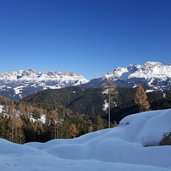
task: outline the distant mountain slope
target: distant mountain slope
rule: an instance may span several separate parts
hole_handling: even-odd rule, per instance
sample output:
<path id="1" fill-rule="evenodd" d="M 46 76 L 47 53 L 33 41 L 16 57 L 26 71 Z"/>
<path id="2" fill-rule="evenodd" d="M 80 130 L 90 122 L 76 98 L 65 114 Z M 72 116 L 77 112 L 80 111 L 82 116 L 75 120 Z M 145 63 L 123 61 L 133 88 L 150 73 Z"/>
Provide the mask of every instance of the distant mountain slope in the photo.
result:
<path id="1" fill-rule="evenodd" d="M 69 87 L 67 88 L 59 89 L 55 90 L 49 89 L 26 97 L 22 99 L 23 101 L 32 103 L 49 104 L 61 104 L 75 112 L 82 114 L 92 114 L 96 115 L 100 114 L 101 115 L 104 113 L 102 109 L 103 107 L 104 101 L 107 97 L 107 95 L 103 95 L 101 89 L 89 88 L 73 87 Z"/>
<path id="2" fill-rule="evenodd" d="M 171 65 L 165 65 L 161 63 L 157 62 L 148 62 L 143 65 L 130 65 L 127 67 L 120 67 L 116 68 L 113 72 L 108 73 L 105 75 L 103 77 L 91 80 L 90 82 L 85 85 L 88 87 L 100 87 L 104 86 L 107 82 L 109 80 L 110 80 L 118 87 L 134 87 L 137 85 L 142 85 L 146 88 L 151 89 L 170 89 L 171 87 Z"/>
<path id="3" fill-rule="evenodd" d="M 41 91 L 47 89 L 56 89 L 66 87 L 79 85 L 88 82 L 83 76 L 69 72 L 64 73 L 58 72 L 51 72 L 43 73 L 39 72 L 39 73 L 35 71 L 30 69 L 31 70 L 24 71 L 22 70 L 15 72 L 0 73 L 0 95 L 5 96 L 12 99 L 19 99 L 26 96 L 36 92 Z"/>
<path id="4" fill-rule="evenodd" d="M 79 86 L 80 87 L 70 87 L 61 89 L 53 90 L 45 90 L 32 95 L 26 97 L 22 99 L 23 101 L 31 103 L 40 104 L 45 104 L 49 105 L 54 104 L 61 104 L 70 109 L 74 112 L 76 112 L 80 114 L 84 114 L 92 116 L 98 115 L 105 116 L 106 116 L 108 112 L 103 110 L 105 102 L 106 101 L 108 101 L 108 94 L 104 93 L 104 89 L 100 88 L 83 88 Z M 117 120 L 117 121 L 121 120 L 124 116 L 134 113 L 138 112 L 138 108 L 135 103 L 134 100 L 135 92 L 135 88 L 116 88 L 114 92 L 112 93 L 111 94 L 111 114 L 112 120 Z M 157 90 L 155 91 L 149 92 L 147 93 L 152 109 L 161 109 L 170 108 L 171 106 L 171 92 L 170 90 L 166 91 Z"/>

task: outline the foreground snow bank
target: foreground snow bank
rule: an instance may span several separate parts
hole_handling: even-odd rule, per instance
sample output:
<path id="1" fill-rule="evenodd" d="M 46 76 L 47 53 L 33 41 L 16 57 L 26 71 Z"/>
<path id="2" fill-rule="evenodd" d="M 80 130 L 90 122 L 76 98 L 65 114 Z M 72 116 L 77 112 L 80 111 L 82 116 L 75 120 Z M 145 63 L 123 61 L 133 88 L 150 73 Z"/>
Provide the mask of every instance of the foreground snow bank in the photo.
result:
<path id="1" fill-rule="evenodd" d="M 2 139 L 0 141 L 0 170 L 7 171 L 29 171 L 33 170 L 38 171 L 53 171 L 57 170 L 62 171 L 97 171 L 102 170 L 109 171 L 113 170 L 122 171 L 171 171 L 171 146 L 153 146 L 158 144 L 165 134 L 171 131 L 170 120 L 171 122 L 171 110 L 162 110 L 160 111 L 156 111 L 146 112 L 128 116 L 122 120 L 117 128 L 103 130 L 87 134 L 78 138 L 66 140 L 53 140 L 46 143 L 30 143 L 23 145 L 14 144 Z M 143 147 L 145 146 L 151 146 L 149 147 Z"/>

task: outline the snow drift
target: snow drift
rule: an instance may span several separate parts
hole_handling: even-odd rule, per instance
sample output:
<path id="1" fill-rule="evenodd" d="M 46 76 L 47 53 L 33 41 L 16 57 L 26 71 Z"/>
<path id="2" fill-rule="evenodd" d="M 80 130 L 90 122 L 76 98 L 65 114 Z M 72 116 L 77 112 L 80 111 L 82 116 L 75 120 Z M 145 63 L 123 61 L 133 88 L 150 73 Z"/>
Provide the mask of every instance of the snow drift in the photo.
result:
<path id="1" fill-rule="evenodd" d="M 29 171 L 33 170 L 38 171 L 53 171 L 57 170 L 62 171 L 97 171 L 102 170 L 109 171 L 113 170 L 122 171 L 167 171 L 171 170 L 171 146 L 157 146 L 165 134 L 171 131 L 170 120 L 171 122 L 171 110 L 152 111 L 131 115 L 123 119 L 118 127 L 87 134 L 78 138 L 65 140 L 64 139 L 58 140 L 53 140 L 46 143 L 29 143 L 22 145 L 15 144 L 2 139 L 0 141 L 0 170 L 7 171 Z"/>

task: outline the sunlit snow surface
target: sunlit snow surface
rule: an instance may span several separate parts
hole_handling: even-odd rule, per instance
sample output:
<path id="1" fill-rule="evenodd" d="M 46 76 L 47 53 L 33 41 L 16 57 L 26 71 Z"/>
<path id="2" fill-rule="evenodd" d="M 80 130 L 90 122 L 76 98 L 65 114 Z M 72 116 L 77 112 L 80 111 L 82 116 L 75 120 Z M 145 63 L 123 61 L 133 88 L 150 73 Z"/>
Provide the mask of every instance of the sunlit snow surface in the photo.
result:
<path id="1" fill-rule="evenodd" d="M 0 115 L 3 111 L 4 106 L 2 105 L 0 105 Z"/>
<path id="2" fill-rule="evenodd" d="M 153 111 L 131 115 L 123 119 L 117 128 L 107 129 L 84 135 L 78 138 L 65 140 L 53 140 L 46 143 L 28 143 L 24 145 L 20 145 L 14 144 L 2 139 L 0 141 L 0 171 L 73 171 L 144 171 L 171 171 L 171 146 L 158 146 L 158 144 L 165 134 L 171 131 L 171 110 L 162 110 L 160 111 Z"/>

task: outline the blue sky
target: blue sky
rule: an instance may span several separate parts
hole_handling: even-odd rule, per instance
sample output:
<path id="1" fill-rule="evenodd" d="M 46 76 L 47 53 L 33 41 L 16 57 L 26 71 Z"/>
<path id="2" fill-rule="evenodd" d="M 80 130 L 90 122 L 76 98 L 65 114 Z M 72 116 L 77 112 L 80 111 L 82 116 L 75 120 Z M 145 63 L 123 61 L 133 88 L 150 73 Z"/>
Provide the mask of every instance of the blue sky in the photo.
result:
<path id="1" fill-rule="evenodd" d="M 81 74 L 89 79 L 100 76 L 109 71 L 119 66 L 126 66 L 129 64 L 142 64 L 147 61 L 159 61 L 165 63 L 170 63 L 171 53 L 171 0 L 80 0 L 5 0 L 0 2 L 0 64 L 1 62 L 0 72 L 11 71 L 15 70 L 32 68 L 38 71 L 53 71 L 57 70 L 62 71 L 73 71 Z"/>

